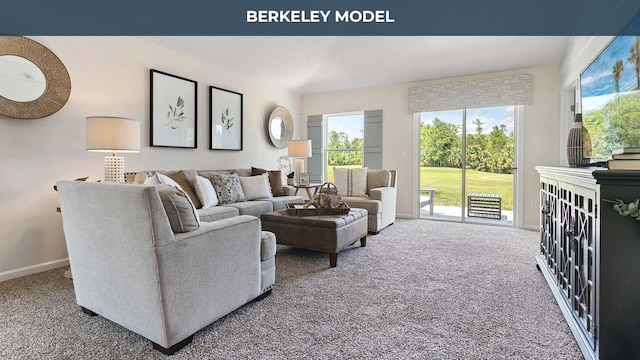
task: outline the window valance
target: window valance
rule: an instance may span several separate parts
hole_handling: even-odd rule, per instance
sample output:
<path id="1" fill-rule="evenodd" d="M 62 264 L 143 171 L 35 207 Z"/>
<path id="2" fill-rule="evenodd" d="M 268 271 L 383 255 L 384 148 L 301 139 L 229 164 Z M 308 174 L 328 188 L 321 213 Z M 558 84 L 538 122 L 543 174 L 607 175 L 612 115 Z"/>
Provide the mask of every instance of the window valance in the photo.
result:
<path id="1" fill-rule="evenodd" d="M 531 101 L 531 90 L 532 82 L 530 74 L 522 74 L 518 75 L 472 80 L 418 86 L 409 88 L 409 113 L 477 108 L 514 105 L 529 105 Z"/>

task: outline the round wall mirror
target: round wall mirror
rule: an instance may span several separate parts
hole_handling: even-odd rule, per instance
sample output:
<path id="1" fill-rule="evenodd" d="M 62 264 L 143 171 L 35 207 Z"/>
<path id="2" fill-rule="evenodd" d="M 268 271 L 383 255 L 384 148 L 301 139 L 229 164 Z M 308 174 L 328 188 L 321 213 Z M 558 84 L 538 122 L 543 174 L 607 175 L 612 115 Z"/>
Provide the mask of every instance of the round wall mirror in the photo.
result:
<path id="1" fill-rule="evenodd" d="M 18 36 L 0 36 L 0 88 L 0 115 L 20 119 L 36 119 L 48 116 L 60 110 L 66 103 L 70 95 L 71 83 L 69 75 L 65 67 L 58 57 L 46 47 L 37 42 L 30 39 Z"/>
<path id="2" fill-rule="evenodd" d="M 46 80 L 41 70 L 32 62 L 24 58 L 12 55 L 2 55 L 0 58 L 0 78 L 4 79 L 0 83 L 0 95 L 10 100 L 22 102 L 32 101 L 40 97 L 44 92 L 46 88 Z"/>
<path id="3" fill-rule="evenodd" d="M 277 140 L 279 140 L 283 138 L 285 128 L 284 125 L 284 121 L 279 117 L 275 117 L 271 119 L 270 120 L 270 134 L 272 134 L 273 138 Z"/>
<path id="4" fill-rule="evenodd" d="M 292 139 L 294 128 L 292 116 L 288 110 L 283 106 L 279 106 L 273 110 L 269 118 L 268 129 L 269 136 L 274 146 L 278 148 L 286 148 L 288 144 L 288 141 Z"/>

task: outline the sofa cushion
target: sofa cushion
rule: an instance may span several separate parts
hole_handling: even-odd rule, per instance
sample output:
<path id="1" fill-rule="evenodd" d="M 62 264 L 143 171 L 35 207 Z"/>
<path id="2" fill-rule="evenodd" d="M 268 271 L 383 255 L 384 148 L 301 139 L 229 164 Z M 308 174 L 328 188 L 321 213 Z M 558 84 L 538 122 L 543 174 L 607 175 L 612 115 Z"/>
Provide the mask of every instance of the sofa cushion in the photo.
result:
<path id="1" fill-rule="evenodd" d="M 216 206 L 218 204 L 218 200 L 216 192 L 210 180 L 198 175 L 194 183 L 194 189 L 198 198 L 202 204 L 202 208 L 205 209 Z"/>
<path id="2" fill-rule="evenodd" d="M 190 198 L 196 208 L 201 208 L 202 204 L 199 199 L 196 193 L 192 184 L 195 179 L 195 174 L 191 180 L 184 171 L 181 170 L 177 172 L 171 172 L 164 174 L 170 178 L 178 184 L 181 185 L 180 186 Z M 162 177 L 159 179 L 163 179 Z"/>
<path id="3" fill-rule="evenodd" d="M 166 185 L 158 185 L 158 193 L 170 224 L 171 228 L 174 233 L 180 233 L 189 232 L 198 229 L 200 225 L 198 214 L 192 202 L 184 191 L 177 187 Z"/>
<path id="4" fill-rule="evenodd" d="M 391 182 L 391 172 L 386 169 L 369 169 L 367 172 L 367 193 L 368 195 L 371 189 L 381 187 L 389 187 Z"/>
<path id="5" fill-rule="evenodd" d="M 366 197 L 342 197 L 342 201 L 346 202 L 350 208 L 362 208 L 367 210 L 369 214 L 378 214 L 382 213 L 382 202 L 378 200 L 373 200 Z"/>
<path id="6" fill-rule="evenodd" d="M 230 218 L 240 215 L 237 208 L 222 206 L 216 206 L 204 209 L 198 209 L 197 211 L 201 222 L 210 222 Z"/>
<path id="7" fill-rule="evenodd" d="M 220 205 L 222 205 L 245 201 L 245 196 L 237 174 L 226 175 L 212 172 L 209 175 L 209 179 L 212 183 L 215 189 Z"/>
<path id="8" fill-rule="evenodd" d="M 273 211 L 277 211 L 282 210 L 287 208 L 287 204 L 289 203 L 296 204 L 304 204 L 305 202 L 304 198 L 300 196 L 278 196 L 280 197 L 275 197 L 268 199 L 271 203 L 272 202 L 273 207 Z"/>
<path id="9" fill-rule="evenodd" d="M 232 173 L 231 172 L 227 170 L 199 170 L 198 169 L 197 174 L 206 178 L 208 177 L 210 173 L 214 172 L 216 173 L 228 175 Z"/>
<path id="10" fill-rule="evenodd" d="M 282 178 L 282 174 L 281 170 L 267 170 L 259 168 L 251 167 L 252 176 L 259 175 L 264 173 L 268 173 L 269 182 L 271 187 L 271 189 L 273 196 L 281 196 L 286 195 L 283 188 Z"/>
<path id="11" fill-rule="evenodd" d="M 362 196 L 366 195 L 367 189 L 367 167 L 361 168 L 351 169 L 334 167 L 334 183 L 342 196 Z"/>
<path id="12" fill-rule="evenodd" d="M 240 215 L 250 215 L 258 217 L 265 212 L 269 212 L 273 211 L 273 206 L 271 202 L 267 200 L 254 200 L 250 201 L 239 202 L 223 205 L 226 207 L 233 207 L 238 209 Z"/>
<path id="13" fill-rule="evenodd" d="M 247 177 L 252 175 L 251 173 L 251 169 L 232 169 L 228 171 L 232 174 L 236 174 L 240 177 Z"/>
<path id="14" fill-rule="evenodd" d="M 271 198 L 273 197 L 269 183 L 267 173 L 261 175 L 245 177 L 239 177 L 240 182 L 243 191 L 245 195 L 245 200 L 253 200 L 263 198 Z"/>

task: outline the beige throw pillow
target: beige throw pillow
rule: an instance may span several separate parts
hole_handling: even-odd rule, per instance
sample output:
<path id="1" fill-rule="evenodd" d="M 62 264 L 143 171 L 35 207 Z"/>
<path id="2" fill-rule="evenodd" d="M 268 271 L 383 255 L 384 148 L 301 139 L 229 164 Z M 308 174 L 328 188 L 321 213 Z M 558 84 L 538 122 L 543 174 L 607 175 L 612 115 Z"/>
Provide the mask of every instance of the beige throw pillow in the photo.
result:
<path id="1" fill-rule="evenodd" d="M 210 208 L 215 206 L 218 204 L 218 200 L 216 192 L 211 182 L 207 179 L 203 177 L 198 175 L 194 183 L 194 189 L 197 195 L 203 206 L 201 207 L 204 209 Z"/>
<path id="2" fill-rule="evenodd" d="M 255 176 L 247 177 L 239 177 L 243 192 L 244 192 L 246 200 L 252 200 L 264 198 L 271 198 L 273 197 L 269 183 L 268 178 L 268 173 L 263 173 L 265 174 Z"/>
<path id="3" fill-rule="evenodd" d="M 334 183 L 342 196 L 366 196 L 367 188 L 367 168 L 350 169 L 334 167 Z"/>
<path id="4" fill-rule="evenodd" d="M 197 196 L 193 187 L 192 183 L 195 179 L 195 175 L 191 180 L 183 170 L 177 172 L 167 173 L 166 176 L 170 178 L 180 185 L 180 186 L 185 192 L 193 203 L 196 209 L 202 208 L 202 204 Z"/>
<path id="5" fill-rule="evenodd" d="M 157 189 L 162 203 L 168 218 L 171 228 L 174 233 L 181 233 L 194 231 L 200 227 L 200 223 L 198 214 L 193 204 L 183 190 L 169 185 L 158 185 Z"/>

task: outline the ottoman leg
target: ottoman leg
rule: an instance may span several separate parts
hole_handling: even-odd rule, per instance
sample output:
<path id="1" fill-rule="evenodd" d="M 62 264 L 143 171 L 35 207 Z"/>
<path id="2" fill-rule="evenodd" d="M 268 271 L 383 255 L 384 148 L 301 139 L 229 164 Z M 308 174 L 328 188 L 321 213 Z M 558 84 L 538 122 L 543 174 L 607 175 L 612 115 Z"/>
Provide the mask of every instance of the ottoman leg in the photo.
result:
<path id="1" fill-rule="evenodd" d="M 366 247 L 366 236 L 367 235 L 363 236 L 360 240 L 361 247 Z"/>
<path id="2" fill-rule="evenodd" d="M 329 253 L 329 255 L 330 267 L 332 268 L 337 266 L 337 253 Z"/>

